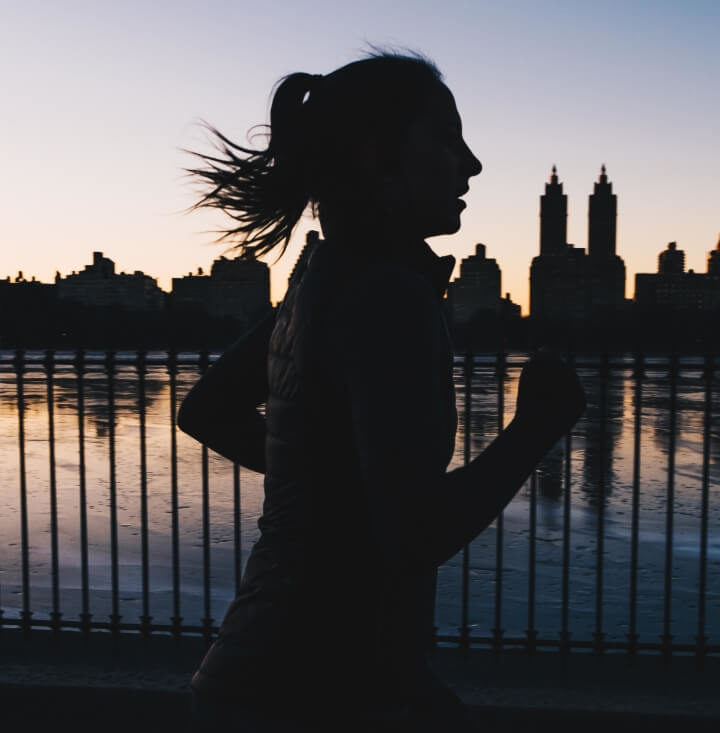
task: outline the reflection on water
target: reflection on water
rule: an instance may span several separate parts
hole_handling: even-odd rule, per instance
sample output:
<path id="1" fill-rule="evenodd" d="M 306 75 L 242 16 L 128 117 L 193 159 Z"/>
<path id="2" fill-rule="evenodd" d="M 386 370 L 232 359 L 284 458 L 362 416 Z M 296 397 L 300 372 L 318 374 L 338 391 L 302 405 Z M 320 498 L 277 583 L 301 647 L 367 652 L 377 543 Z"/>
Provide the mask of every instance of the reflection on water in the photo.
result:
<path id="1" fill-rule="evenodd" d="M 613 371 L 605 386 L 596 366 L 579 370 L 588 395 L 588 410 L 571 435 L 570 628 L 574 639 L 590 638 L 596 626 L 597 546 L 599 527 L 603 538 L 602 622 L 609 639 L 624 639 L 629 627 L 630 567 L 636 392 L 631 370 Z M 638 630 L 642 641 L 658 641 L 663 629 L 668 468 L 674 441 L 674 524 L 672 536 L 672 631 L 676 641 L 693 642 L 697 629 L 705 382 L 699 368 L 681 370 L 677 384 L 677 410 L 673 442 L 667 367 L 659 364 L 647 369 L 641 388 Z M 151 614 L 156 622 L 169 622 L 172 610 L 170 391 L 166 366 L 149 365 L 145 382 Z M 119 531 L 120 611 L 124 621 L 136 621 L 141 611 L 140 487 L 140 421 L 137 371 L 130 365 L 119 365 L 115 380 L 115 469 Z M 109 416 L 107 378 L 98 366 L 85 376 L 85 450 L 90 561 L 91 611 L 95 619 L 108 617 L 111 605 Z M 54 418 L 60 564 L 61 606 L 65 618 L 78 618 L 81 591 L 80 560 L 77 380 L 71 367 L 58 367 L 54 381 Z M 31 605 L 37 619 L 51 611 L 51 576 L 47 381 L 35 366 L 25 375 L 25 444 L 29 518 Z M 556 638 L 561 626 L 565 456 L 563 440 L 542 461 L 537 473 L 536 626 L 542 637 Z M 22 605 L 21 581 L 18 416 L 14 373 L 0 370 L 0 603 L 7 617 L 16 617 Z M 197 623 L 203 615 L 201 451 L 197 443 L 178 432 L 178 487 L 180 526 L 181 615 L 186 623 Z M 210 454 L 211 616 L 218 622 L 234 593 L 233 480 L 230 463 Z M 526 486 L 505 512 L 503 532 L 502 605 L 505 635 L 522 636 L 527 628 L 530 488 Z M 492 525 L 471 546 L 471 625 L 474 634 L 487 635 L 494 624 L 496 584 L 496 528 Z M 710 436 L 710 502 L 708 552 L 707 633 L 715 644 L 720 636 L 720 438 L 716 422 Z M 476 456 L 498 432 L 498 384 L 492 362 L 476 364 L 473 383 L 471 453 Z M 460 623 L 460 557 L 454 558 L 440 569 L 437 620 L 441 633 L 455 633 Z M 256 524 L 262 505 L 262 477 L 244 469 L 240 471 L 242 564 L 258 534 Z M 456 379 L 460 423 L 453 466 L 462 465 L 464 436 L 463 382 L 459 364 Z M 504 424 L 512 417 L 518 370 L 511 367 L 504 382 Z M 180 367 L 177 383 L 179 401 L 197 377 L 196 367 Z M 715 379 L 712 401 L 717 404 L 720 379 Z"/>

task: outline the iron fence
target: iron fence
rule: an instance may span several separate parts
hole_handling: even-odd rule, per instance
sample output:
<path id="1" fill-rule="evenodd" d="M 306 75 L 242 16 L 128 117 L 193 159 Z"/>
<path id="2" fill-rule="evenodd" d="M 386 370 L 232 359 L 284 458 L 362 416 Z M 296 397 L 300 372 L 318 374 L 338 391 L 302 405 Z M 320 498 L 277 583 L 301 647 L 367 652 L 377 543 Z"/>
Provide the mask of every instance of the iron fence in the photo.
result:
<path id="1" fill-rule="evenodd" d="M 185 634 L 202 635 L 209 643 L 218 627 L 212 615 L 210 456 L 206 446 L 200 450 L 202 617 L 198 623 L 185 623 L 181 599 L 182 577 L 177 425 L 178 375 L 197 379 L 214 359 L 209 353 L 121 352 L 17 352 L 0 353 L 0 377 L 5 377 L 4 401 L 16 414 L 19 490 L 17 509 L 20 541 L 20 607 L 16 616 L 2 612 L 4 590 L 0 565 L 0 627 L 20 628 L 27 637 L 37 628 L 51 629 L 58 638 L 63 631 L 109 632 L 116 641 L 126 632 L 139 633 L 149 642 L 154 634 L 171 634 L 179 643 Z M 632 388 L 632 455 L 626 634 L 621 639 L 607 633 L 605 586 L 606 496 L 610 489 L 607 471 L 596 476 L 594 596 L 594 626 L 591 634 L 573 635 L 569 618 L 573 599 L 571 578 L 572 558 L 573 433 L 562 440 L 559 613 L 559 628 L 549 632 L 537 628 L 538 472 L 527 483 L 527 519 L 525 631 L 521 636 L 505 633 L 505 531 L 503 514 L 495 522 L 492 627 L 484 631 L 471 622 L 471 547 L 465 547 L 460 558 L 459 616 L 456 633 L 437 633 L 437 641 L 465 648 L 483 646 L 501 654 L 504 649 L 523 648 L 530 656 L 542 649 L 554 649 L 564 655 L 582 650 L 598 654 L 656 652 L 668 660 L 675 654 L 695 655 L 700 666 L 707 657 L 720 654 L 720 644 L 708 635 L 707 599 L 720 597 L 709 572 L 708 544 L 710 532 L 714 378 L 719 367 L 711 355 L 703 358 L 639 355 L 574 358 L 578 371 L 596 382 L 599 389 L 593 451 L 604 466 L 609 448 L 608 386 L 613 375 L 623 374 Z M 641 639 L 638 623 L 640 518 L 643 498 L 642 463 L 643 391 L 648 368 L 663 372 L 667 381 L 666 410 L 666 443 L 662 633 L 659 639 Z M 697 610 L 693 641 L 677 641 L 673 632 L 673 582 L 678 380 L 692 374 L 702 388 L 702 439 L 696 458 L 700 467 L 697 583 L 694 592 Z M 152 619 L 150 568 L 147 429 L 148 394 L 146 381 L 149 368 L 164 370 L 169 392 L 167 427 L 169 434 L 169 492 L 171 576 L 170 613 L 167 623 Z M 139 511 L 141 612 L 135 622 L 122 619 L 121 598 L 116 442 L 117 370 L 134 372 L 139 444 Z M 88 531 L 88 487 L 86 453 L 86 395 L 89 380 L 103 376 L 107 434 L 107 489 L 110 568 L 110 613 L 102 619 L 93 614 Z M 77 433 L 77 489 L 80 577 L 80 612 L 71 618 L 62 610 L 62 560 L 59 548 L 57 466 L 55 424 L 58 400 L 55 385 L 58 374 L 73 382 Z M 48 471 L 50 555 L 50 610 L 45 616 L 34 613 L 28 497 L 26 381 L 31 376 L 44 382 Z M 496 431 L 506 422 L 506 384 L 518 375 L 525 357 L 500 353 L 457 356 L 455 365 L 458 396 L 462 461 L 468 463 L 487 435 L 478 436 L 472 418 L 479 382 L 486 398 L 495 399 Z M 232 586 L 239 587 L 243 565 L 241 468 L 232 465 Z M 15 450 L 12 438 L 4 443 L 3 451 Z M 8 402 L 10 380 L 14 381 L 14 394 Z"/>

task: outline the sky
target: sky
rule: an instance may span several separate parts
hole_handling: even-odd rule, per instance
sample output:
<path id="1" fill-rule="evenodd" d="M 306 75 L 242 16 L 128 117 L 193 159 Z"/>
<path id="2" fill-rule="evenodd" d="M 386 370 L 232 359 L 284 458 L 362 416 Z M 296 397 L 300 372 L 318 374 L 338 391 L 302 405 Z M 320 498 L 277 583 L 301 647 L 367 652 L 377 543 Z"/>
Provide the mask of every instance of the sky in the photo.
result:
<path id="1" fill-rule="evenodd" d="M 267 122 L 271 88 L 281 76 L 296 71 L 324 74 L 360 56 L 370 44 L 415 49 L 434 59 L 455 96 L 468 143 L 483 164 L 483 173 L 472 180 L 461 231 L 429 242 L 438 253 L 467 257 L 481 241 L 502 268 L 502 288 L 528 312 L 530 260 L 538 253 L 538 200 L 554 163 L 568 195 L 568 241 L 586 248 L 588 195 L 603 163 L 618 195 L 618 250 L 628 268 L 626 295 L 632 297 L 635 272 L 655 272 L 658 254 L 670 240 L 686 251 L 686 266 L 701 272 L 720 231 L 720 52 L 720 1 L 623 0 L 465 1 L 356 0 L 166 1 L 145 2 L 0 0 L 0 276 L 23 274 L 50 282 L 56 273 L 82 269 L 96 249 L 115 260 L 118 271 L 144 270 L 168 290 L 171 278 L 209 265 L 227 248 L 214 244 L 212 231 L 224 225 L 220 212 L 186 213 L 198 193 L 182 170 L 192 162 L 185 149 L 211 151 L 202 119 L 242 144 L 251 126 Z M 287 253 L 271 267 L 272 300 L 279 301 L 307 230 L 319 226 L 308 215 L 300 222 Z"/>

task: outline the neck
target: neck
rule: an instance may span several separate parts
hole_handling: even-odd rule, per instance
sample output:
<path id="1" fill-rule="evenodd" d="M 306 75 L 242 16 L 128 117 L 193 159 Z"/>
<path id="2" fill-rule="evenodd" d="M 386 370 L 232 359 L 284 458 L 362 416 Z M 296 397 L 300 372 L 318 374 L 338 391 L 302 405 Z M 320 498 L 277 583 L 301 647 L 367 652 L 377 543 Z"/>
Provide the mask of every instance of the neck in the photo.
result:
<path id="1" fill-rule="evenodd" d="M 410 248 L 422 247 L 424 243 L 422 236 L 413 233 L 406 227 L 388 217 L 379 217 L 372 212 L 356 217 L 345 217 L 333 216 L 320 209 L 320 223 L 324 238 L 331 241 L 340 242 L 345 246 L 361 249 L 390 252 L 395 251 L 406 251 Z"/>

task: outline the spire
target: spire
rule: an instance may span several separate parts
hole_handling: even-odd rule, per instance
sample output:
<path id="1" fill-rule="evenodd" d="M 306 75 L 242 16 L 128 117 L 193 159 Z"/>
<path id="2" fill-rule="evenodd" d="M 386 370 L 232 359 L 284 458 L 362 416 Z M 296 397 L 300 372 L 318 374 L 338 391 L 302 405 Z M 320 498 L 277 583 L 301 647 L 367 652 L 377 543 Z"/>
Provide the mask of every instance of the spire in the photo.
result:
<path id="1" fill-rule="evenodd" d="M 617 196 L 612 192 L 613 185 L 608 179 L 606 166 L 603 162 L 599 177 L 593 186 L 593 192 L 589 198 L 588 254 L 593 258 L 599 257 L 604 258 L 616 256 L 616 238 Z"/>
<path id="2" fill-rule="evenodd" d="M 719 251 L 720 251 L 720 234 L 718 234 L 718 240 L 715 249 Z"/>
<path id="3" fill-rule="evenodd" d="M 540 198 L 540 255 L 559 254 L 564 251 L 567 239 L 567 197 L 563 192 L 563 185 L 558 178 L 556 165 L 553 164 L 549 182 L 545 184 L 545 193 Z"/>

